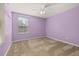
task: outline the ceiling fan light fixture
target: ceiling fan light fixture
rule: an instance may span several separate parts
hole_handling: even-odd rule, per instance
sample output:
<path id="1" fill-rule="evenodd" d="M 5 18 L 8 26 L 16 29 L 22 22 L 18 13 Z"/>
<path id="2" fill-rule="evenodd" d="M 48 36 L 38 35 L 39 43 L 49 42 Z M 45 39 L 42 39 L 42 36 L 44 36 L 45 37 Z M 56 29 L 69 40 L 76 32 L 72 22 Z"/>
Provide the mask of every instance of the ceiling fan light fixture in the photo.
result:
<path id="1" fill-rule="evenodd" d="M 45 9 L 44 11 L 43 9 L 40 13 L 42 14 L 40 15 L 45 15 L 46 13 Z"/>
<path id="2" fill-rule="evenodd" d="M 47 7 L 43 6 L 41 11 L 40 12 L 41 15 L 45 15 L 46 13 L 46 8 Z"/>

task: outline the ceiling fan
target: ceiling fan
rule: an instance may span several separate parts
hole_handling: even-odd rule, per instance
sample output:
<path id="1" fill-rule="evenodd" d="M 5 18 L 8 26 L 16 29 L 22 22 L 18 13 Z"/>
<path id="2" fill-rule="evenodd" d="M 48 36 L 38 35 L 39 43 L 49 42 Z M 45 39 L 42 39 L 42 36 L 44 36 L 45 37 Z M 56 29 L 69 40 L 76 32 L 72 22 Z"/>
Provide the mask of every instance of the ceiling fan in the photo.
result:
<path id="1" fill-rule="evenodd" d="M 40 13 L 41 15 L 45 15 L 46 13 L 46 9 L 53 4 L 50 3 L 48 4 L 43 5 L 41 10 Z"/>

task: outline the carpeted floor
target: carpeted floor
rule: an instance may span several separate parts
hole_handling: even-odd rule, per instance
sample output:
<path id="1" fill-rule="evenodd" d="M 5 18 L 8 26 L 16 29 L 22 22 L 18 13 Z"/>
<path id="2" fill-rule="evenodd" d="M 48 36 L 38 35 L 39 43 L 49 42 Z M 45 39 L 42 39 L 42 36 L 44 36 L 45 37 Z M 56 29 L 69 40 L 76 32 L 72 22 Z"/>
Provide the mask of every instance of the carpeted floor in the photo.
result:
<path id="1" fill-rule="evenodd" d="M 68 44 L 57 41 L 47 38 L 40 38 L 36 39 L 26 40 L 22 41 L 14 42 L 11 47 L 7 54 L 7 56 L 79 56 L 79 48 Z"/>

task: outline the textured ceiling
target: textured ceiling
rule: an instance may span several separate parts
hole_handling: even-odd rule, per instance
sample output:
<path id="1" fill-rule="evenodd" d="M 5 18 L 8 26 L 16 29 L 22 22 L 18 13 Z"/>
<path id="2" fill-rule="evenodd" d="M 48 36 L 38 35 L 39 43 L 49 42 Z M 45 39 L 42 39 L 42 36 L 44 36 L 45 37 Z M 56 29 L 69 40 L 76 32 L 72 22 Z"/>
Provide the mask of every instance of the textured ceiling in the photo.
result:
<path id="1" fill-rule="evenodd" d="M 12 4 L 9 4 L 8 7 L 12 10 L 10 11 L 22 13 L 24 14 L 28 14 L 31 15 L 45 18 L 48 17 L 52 16 L 58 13 L 63 12 L 72 8 L 79 5 L 79 4 L 75 4 L 63 3 L 16 3 Z M 40 13 L 44 6 L 46 7 L 46 14 L 45 15 L 41 15 L 41 13 Z"/>

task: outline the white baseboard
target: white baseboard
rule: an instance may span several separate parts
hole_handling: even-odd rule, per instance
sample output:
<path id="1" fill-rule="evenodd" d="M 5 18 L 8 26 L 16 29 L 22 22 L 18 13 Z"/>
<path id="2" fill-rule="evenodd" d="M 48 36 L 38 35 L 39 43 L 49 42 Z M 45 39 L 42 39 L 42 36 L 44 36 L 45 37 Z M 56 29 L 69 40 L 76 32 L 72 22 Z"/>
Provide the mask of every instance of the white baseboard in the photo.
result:
<path id="1" fill-rule="evenodd" d="M 42 37 L 34 37 L 27 39 L 28 40 L 40 38 L 45 37 L 56 40 L 57 41 L 58 41 L 69 44 L 74 46 L 79 47 L 79 45 L 77 45 L 77 44 L 66 41 L 58 39 L 54 37 L 44 36 L 40 36 Z M 14 42 L 26 40 L 26 39 L 23 39 L 21 40 L 12 41 Z"/>
<path id="2" fill-rule="evenodd" d="M 40 36 L 38 37 L 34 37 L 25 39 L 19 40 L 11 41 L 14 42 L 26 40 L 30 40 L 33 39 L 42 38 L 46 36 Z"/>
<path id="3" fill-rule="evenodd" d="M 8 47 L 8 48 L 5 53 L 4 56 L 6 56 L 13 42 L 22 41 L 27 39 L 25 39 L 20 40 L 12 41 Z M 29 40 L 39 38 L 45 37 L 46 36 L 42 36 L 40 37 L 33 37 L 28 39 Z"/>
<path id="4" fill-rule="evenodd" d="M 79 45 L 69 42 L 65 41 L 52 37 L 46 36 L 47 38 L 48 38 L 58 41 L 69 44 L 74 46 L 79 47 Z M 12 41 L 7 50 L 5 54 L 3 55 L 6 56 L 13 42 L 22 41 L 27 39 L 25 39 L 20 40 Z M 28 39 L 29 40 L 39 38 L 45 37 L 45 36 L 40 36 L 42 37 L 33 37 Z"/>
<path id="5" fill-rule="evenodd" d="M 46 36 L 48 38 L 58 41 L 69 44 L 74 46 L 79 47 L 79 45 L 66 41 L 62 40 L 52 37 Z"/>
<path id="6" fill-rule="evenodd" d="M 9 46 L 8 47 L 8 48 L 5 53 L 4 56 L 6 56 L 12 44 L 12 41 Z"/>

